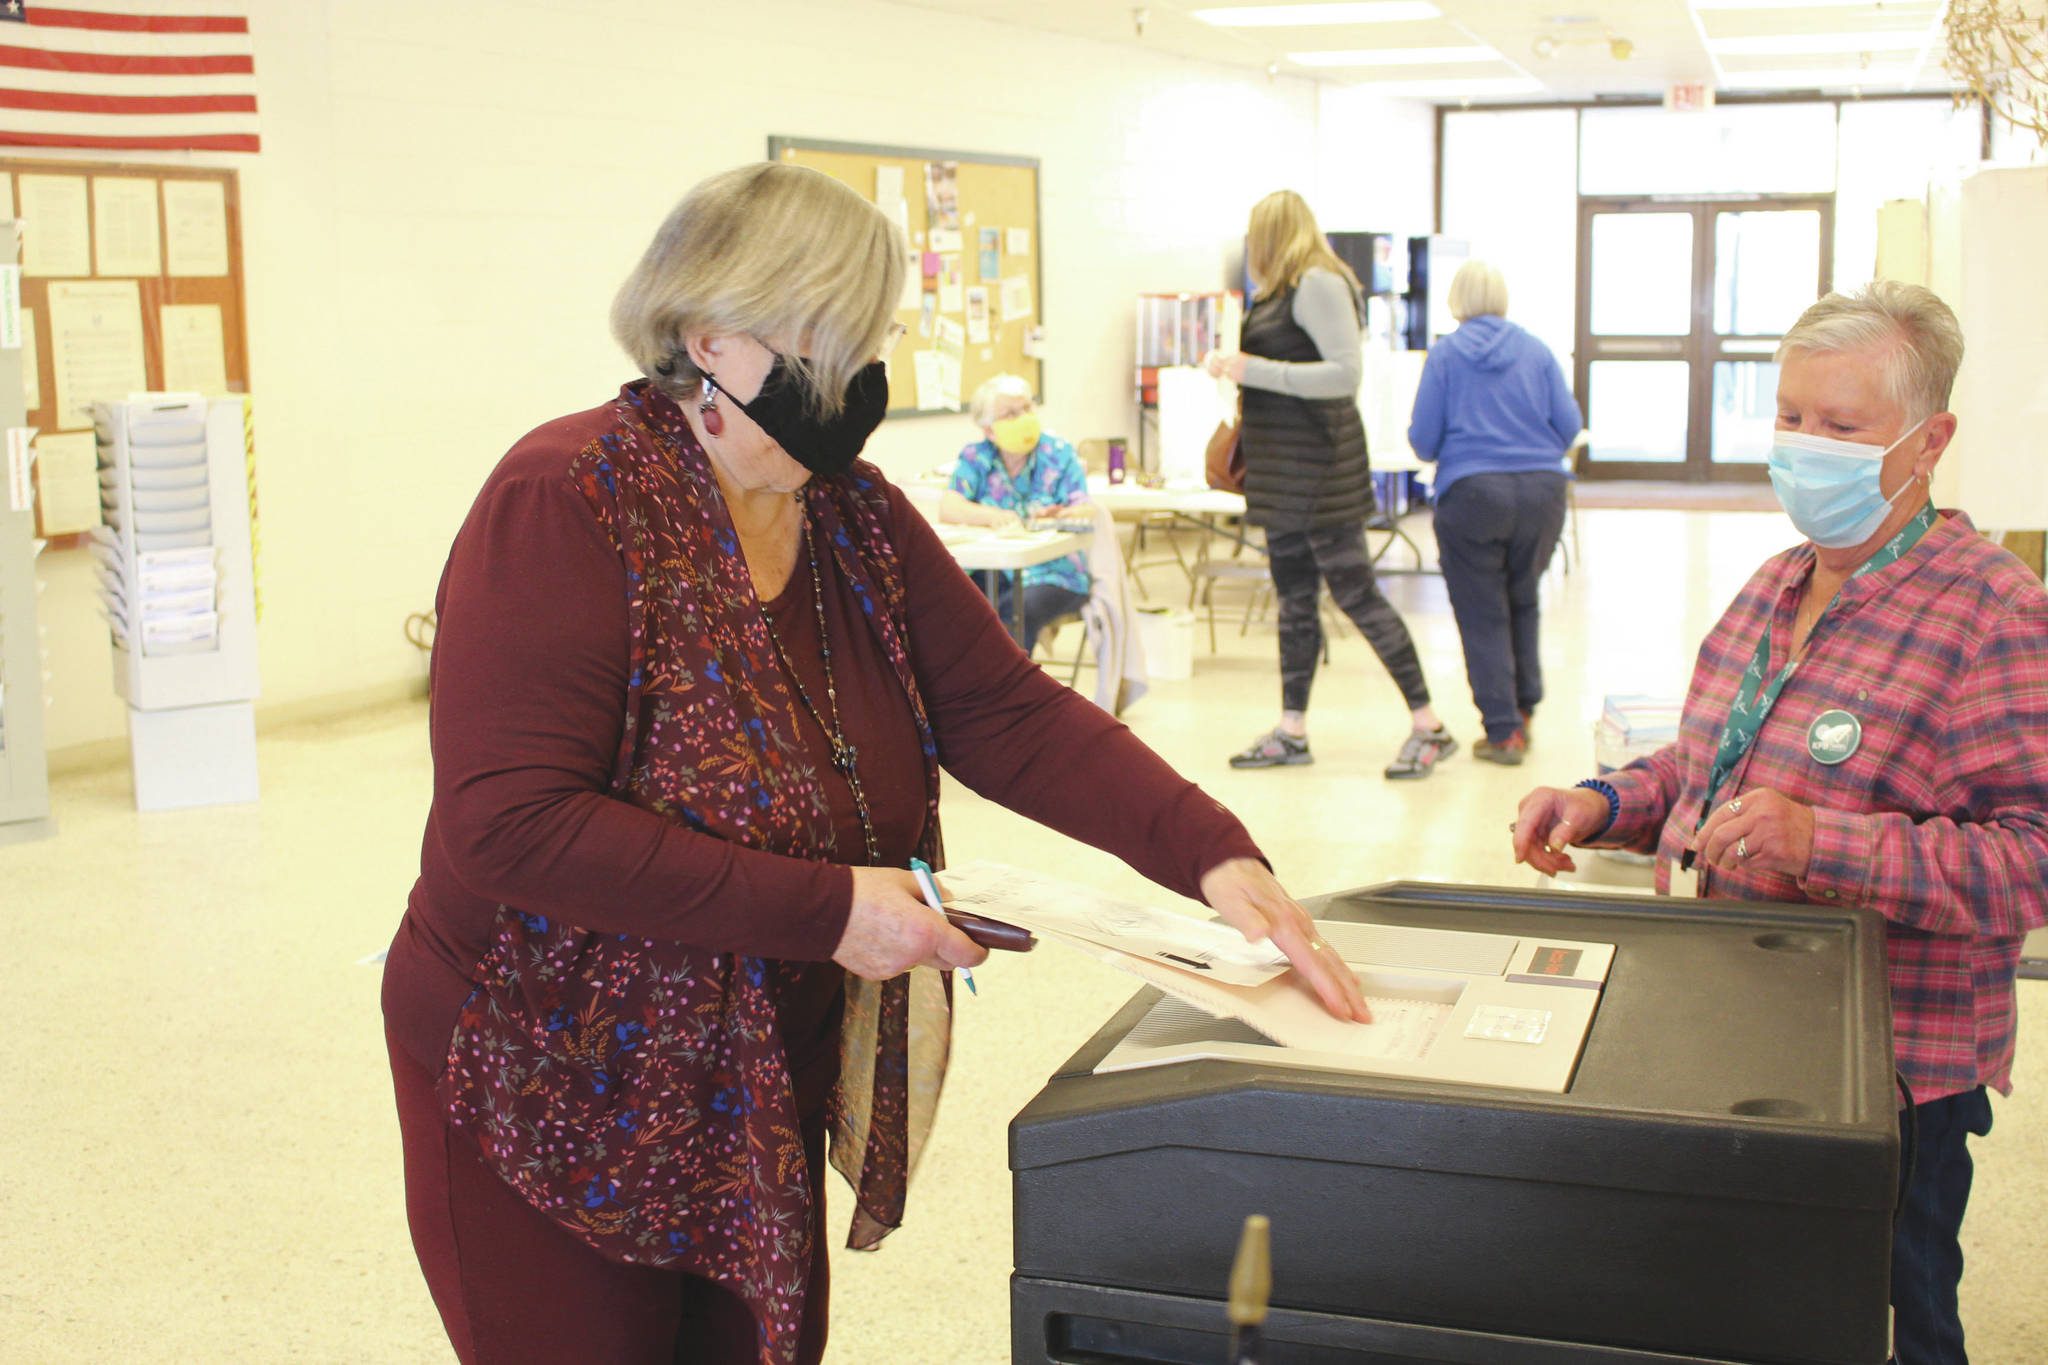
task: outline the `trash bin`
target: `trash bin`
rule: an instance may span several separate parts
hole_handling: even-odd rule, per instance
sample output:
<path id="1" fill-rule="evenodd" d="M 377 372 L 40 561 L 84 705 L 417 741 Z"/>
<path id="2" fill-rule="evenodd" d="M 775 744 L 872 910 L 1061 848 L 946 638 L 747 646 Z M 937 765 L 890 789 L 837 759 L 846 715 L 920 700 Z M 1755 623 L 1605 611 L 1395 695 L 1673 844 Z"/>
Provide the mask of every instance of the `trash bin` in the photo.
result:
<path id="1" fill-rule="evenodd" d="M 1166 606 L 1139 606 L 1134 613 L 1143 647 L 1147 676 L 1152 681 L 1189 679 L 1192 674 L 1195 618 L 1191 613 Z"/>

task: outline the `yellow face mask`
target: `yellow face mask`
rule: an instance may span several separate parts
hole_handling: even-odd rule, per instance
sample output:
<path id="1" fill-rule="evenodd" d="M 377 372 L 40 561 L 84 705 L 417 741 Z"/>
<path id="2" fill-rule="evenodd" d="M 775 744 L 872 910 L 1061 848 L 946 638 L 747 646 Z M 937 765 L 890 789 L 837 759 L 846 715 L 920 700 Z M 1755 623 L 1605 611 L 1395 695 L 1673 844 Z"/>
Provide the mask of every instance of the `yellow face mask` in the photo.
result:
<path id="1" fill-rule="evenodd" d="M 991 424 L 992 438 L 999 449 L 1009 455 L 1021 455 L 1030 452 L 1038 443 L 1041 433 L 1040 419 L 1035 412 L 1028 412 L 1015 417 L 998 420 Z"/>

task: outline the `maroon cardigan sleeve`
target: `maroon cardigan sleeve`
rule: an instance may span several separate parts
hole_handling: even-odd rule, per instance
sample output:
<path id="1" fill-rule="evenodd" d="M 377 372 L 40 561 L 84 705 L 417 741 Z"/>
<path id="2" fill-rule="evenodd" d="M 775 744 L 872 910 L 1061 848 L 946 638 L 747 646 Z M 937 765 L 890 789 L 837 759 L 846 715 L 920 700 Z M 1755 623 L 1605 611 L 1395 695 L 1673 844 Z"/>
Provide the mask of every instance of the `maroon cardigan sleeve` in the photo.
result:
<path id="1" fill-rule="evenodd" d="M 825 961 L 835 950 L 851 908 L 850 869 L 764 852 L 689 830 L 608 793 L 623 723 L 629 661 L 623 563 L 580 492 L 569 482 L 559 441 L 539 440 L 533 453 L 514 450 L 479 498 L 455 543 L 440 586 L 430 727 L 435 769 L 433 834 L 454 877 L 475 896 L 598 931 L 676 940 L 759 956 Z"/>
<path id="2" fill-rule="evenodd" d="M 906 576 L 912 652 L 944 767 L 975 792 L 1079 841 L 1118 855 L 1151 881 L 1198 900 L 1200 877 L 1225 860 L 1263 856 L 1243 825 L 1216 800 L 1181 776 L 1118 720 L 1032 662 L 1011 637 L 984 595 L 961 569 L 923 516 L 892 488 L 893 533 Z"/>

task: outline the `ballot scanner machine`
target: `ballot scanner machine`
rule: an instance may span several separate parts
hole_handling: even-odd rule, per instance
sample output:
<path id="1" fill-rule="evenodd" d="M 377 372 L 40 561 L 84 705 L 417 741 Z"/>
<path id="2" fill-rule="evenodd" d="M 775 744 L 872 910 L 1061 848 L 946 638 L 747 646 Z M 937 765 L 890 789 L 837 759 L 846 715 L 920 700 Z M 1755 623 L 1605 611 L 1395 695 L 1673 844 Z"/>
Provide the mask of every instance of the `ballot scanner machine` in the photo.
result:
<path id="1" fill-rule="evenodd" d="M 1201 1365 L 1225 1359 L 1224 1292 L 1242 1222 L 1254 1212 L 1272 1219 L 1272 1309 L 1265 1335 L 1271 1365 L 1432 1362 L 1520 1365 L 1770 1362 L 1774 1365 L 1880 1365 L 1888 1356 L 1888 1266 L 1900 1166 L 1882 920 L 1865 910 L 1396 882 L 1304 901 L 1333 947 L 1358 970 L 1383 1040 L 1341 1056 L 1279 1048 L 1242 1023 L 1211 1016 L 1147 987 L 1062 1067 L 1010 1125 L 1014 1212 L 1013 1363 Z"/>

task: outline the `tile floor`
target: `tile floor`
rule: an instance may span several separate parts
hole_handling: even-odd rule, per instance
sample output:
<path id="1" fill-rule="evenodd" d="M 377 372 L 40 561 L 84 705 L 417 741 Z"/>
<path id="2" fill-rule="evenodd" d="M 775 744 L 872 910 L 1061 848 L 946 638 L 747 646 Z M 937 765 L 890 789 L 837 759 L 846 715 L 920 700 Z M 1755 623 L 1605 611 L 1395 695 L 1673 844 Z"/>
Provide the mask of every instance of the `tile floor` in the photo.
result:
<path id="1" fill-rule="evenodd" d="M 124 769 L 71 774 L 56 785 L 57 837 L 0 849 L 0 920 L 14 933 L 0 989 L 0 1035 L 12 1039 L 0 1090 L 0 1361 L 22 1365 L 189 1361 L 439 1365 L 452 1360 L 406 1241 L 372 955 L 386 944 L 410 883 L 429 785 L 423 704 L 266 734 L 259 806 L 137 816 Z M 1198 642 L 1193 680 L 1161 684 L 1127 716 L 1134 729 L 1246 819 L 1293 890 L 1305 894 L 1406 877 L 1527 885 L 1533 878 L 1510 862 L 1504 825 L 1523 789 L 1584 776 L 1601 693 L 1680 690 L 1699 636 L 1758 560 L 1790 539 L 1777 515 L 1596 510 L 1584 513 L 1581 557 L 1546 583 L 1548 687 L 1529 764 L 1511 771 L 1457 756 L 1424 783 L 1388 784 L 1379 775 L 1405 720 L 1397 696 L 1355 633 L 1338 637 L 1312 713 L 1315 766 L 1238 774 L 1222 760 L 1271 720 L 1277 689 L 1270 624 L 1223 628 L 1217 655 Z M 1120 973 L 1056 949 L 990 963 L 959 1018 L 955 1070 L 904 1228 L 877 1254 L 836 1258 L 834 1362 L 991 1365 L 1007 1359 L 1008 1197 L 1005 1122 L 1134 987 Z M 1966 1237 L 1965 1315 L 1978 1365 L 2024 1365 L 2048 1353 L 2048 984 L 2023 982 L 2019 1092 L 1997 1105 L 1998 1130 L 1978 1147 L 1978 1184 Z M 944 806 L 950 855 L 1057 863 L 1068 876 L 1139 896 L 1147 887 L 1126 868 L 954 789 Z M 1408 617 L 1446 716 L 1466 744 L 1478 732 L 1440 579 L 1390 578 L 1389 591 Z M 1150 569 L 1146 580 L 1165 598 L 1176 570 Z"/>

